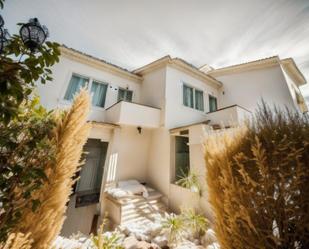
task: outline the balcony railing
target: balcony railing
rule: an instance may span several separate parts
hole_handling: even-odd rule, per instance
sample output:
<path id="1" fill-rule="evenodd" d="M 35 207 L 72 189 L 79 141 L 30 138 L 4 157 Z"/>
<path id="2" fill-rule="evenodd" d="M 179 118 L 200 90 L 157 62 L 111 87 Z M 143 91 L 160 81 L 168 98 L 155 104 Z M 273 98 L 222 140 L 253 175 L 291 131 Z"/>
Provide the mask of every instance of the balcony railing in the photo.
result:
<path id="1" fill-rule="evenodd" d="M 144 105 L 131 102 L 121 101 L 117 103 L 106 109 L 106 121 L 111 123 L 128 125 L 145 127 L 152 128 L 158 128 L 160 125 L 161 111 L 160 109 Z"/>
<path id="2" fill-rule="evenodd" d="M 240 124 L 252 116 L 252 112 L 240 106 L 236 105 L 232 105 L 224 108 L 219 109 L 213 112 L 208 112 L 207 115 L 207 119 L 210 120 L 211 124 L 216 124 L 222 127 L 226 127 L 238 125 Z"/>

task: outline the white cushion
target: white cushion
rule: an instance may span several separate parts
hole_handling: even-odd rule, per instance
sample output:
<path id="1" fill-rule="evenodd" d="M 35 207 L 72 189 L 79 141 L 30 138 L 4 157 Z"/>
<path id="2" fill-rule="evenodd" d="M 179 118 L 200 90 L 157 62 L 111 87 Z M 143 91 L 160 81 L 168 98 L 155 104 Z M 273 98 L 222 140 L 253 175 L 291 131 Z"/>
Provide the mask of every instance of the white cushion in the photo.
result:
<path id="1" fill-rule="evenodd" d="M 140 184 L 137 180 L 133 179 L 129 179 L 131 180 L 119 181 L 118 183 L 118 187 L 122 188 L 123 187 L 130 185 L 138 185 Z"/>
<path id="2" fill-rule="evenodd" d="M 131 192 L 133 194 L 138 194 L 142 193 L 146 190 L 144 186 L 141 184 L 134 184 L 136 185 L 131 184 L 133 185 L 129 185 L 122 187 L 121 188 L 126 191 Z"/>

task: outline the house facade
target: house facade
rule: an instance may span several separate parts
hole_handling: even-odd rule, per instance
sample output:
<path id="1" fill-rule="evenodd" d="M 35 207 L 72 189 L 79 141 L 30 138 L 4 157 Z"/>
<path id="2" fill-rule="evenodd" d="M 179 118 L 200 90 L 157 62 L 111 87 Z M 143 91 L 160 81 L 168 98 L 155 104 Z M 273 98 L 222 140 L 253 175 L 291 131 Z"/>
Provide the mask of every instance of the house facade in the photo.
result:
<path id="1" fill-rule="evenodd" d="M 204 180 L 205 170 L 203 147 L 204 131 L 237 125 L 251 116 L 261 99 L 271 105 L 285 106 L 304 113 L 308 110 L 298 87 L 307 82 L 292 59 L 281 59 L 277 56 L 265 59 L 218 69 L 214 69 L 208 66 L 197 68 L 181 59 L 167 56 L 133 71 L 129 71 L 94 57 L 66 47 L 61 47 L 62 55 L 59 63 L 53 67 L 53 82 L 46 85 L 38 85 L 38 91 L 43 105 L 49 109 L 69 107 L 73 97 L 81 87 L 87 87 L 92 95 L 92 106 L 89 120 L 93 126 L 85 150 L 89 153 L 85 154 L 85 164 L 80 173 L 80 177 L 70 201 L 66 221 L 62 231 L 65 236 L 78 231 L 89 234 L 95 214 L 103 215 L 105 210 L 103 193 L 106 185 L 120 180 L 135 179 L 156 189 L 164 195 L 163 200 L 171 210 L 177 211 L 184 205 L 194 206 L 199 205 L 207 216 L 211 219 L 211 212 L 207 202 L 207 188 L 203 200 L 194 201 L 197 194 L 174 183 L 184 174 L 196 170 Z"/>

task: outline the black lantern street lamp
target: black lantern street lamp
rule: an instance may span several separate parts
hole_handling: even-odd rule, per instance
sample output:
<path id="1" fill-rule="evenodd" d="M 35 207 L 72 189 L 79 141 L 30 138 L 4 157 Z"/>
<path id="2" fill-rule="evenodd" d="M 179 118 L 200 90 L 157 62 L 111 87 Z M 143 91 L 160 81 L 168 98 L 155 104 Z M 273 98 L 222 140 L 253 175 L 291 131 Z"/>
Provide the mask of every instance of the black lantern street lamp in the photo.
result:
<path id="1" fill-rule="evenodd" d="M 10 36 L 8 32 L 8 30 L 3 28 L 4 24 L 4 21 L 1 15 L 0 16 L 0 52 L 1 54 L 5 46 L 7 46 L 7 45 L 9 41 Z"/>
<path id="2" fill-rule="evenodd" d="M 20 29 L 20 36 L 25 46 L 33 53 L 37 52 L 38 48 L 43 44 L 48 36 L 49 35 L 48 30 L 45 26 L 40 24 L 37 18 L 31 18 L 28 23 L 22 25 Z M 7 29 L 4 29 L 4 21 L 1 15 L 0 16 L 0 54 L 2 53 L 4 48 L 6 47 L 9 42 L 10 37 L 9 33 Z"/>
<path id="3" fill-rule="evenodd" d="M 31 18 L 28 23 L 22 25 L 21 29 L 20 30 L 20 36 L 25 46 L 29 48 L 31 52 L 36 52 L 39 47 L 44 43 L 49 34 L 48 35 L 48 30 L 45 26 L 40 24 L 37 18 Z"/>
<path id="4" fill-rule="evenodd" d="M 0 27 L 3 27 L 4 25 L 4 20 L 0 14 Z"/>

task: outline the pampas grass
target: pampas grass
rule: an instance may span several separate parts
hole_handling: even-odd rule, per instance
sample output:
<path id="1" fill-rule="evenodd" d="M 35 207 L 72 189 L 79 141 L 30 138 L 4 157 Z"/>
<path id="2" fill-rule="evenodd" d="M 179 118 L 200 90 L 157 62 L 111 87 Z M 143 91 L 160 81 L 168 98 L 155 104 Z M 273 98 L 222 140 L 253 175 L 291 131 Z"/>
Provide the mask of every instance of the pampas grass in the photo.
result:
<path id="1" fill-rule="evenodd" d="M 222 249 L 302 249 L 309 248 L 309 132 L 309 119 L 302 114 L 270 109 L 264 103 L 251 125 L 249 125 L 210 135 L 205 143 L 205 154 L 207 173 L 207 182 L 209 189 L 209 200 L 213 208 L 215 216 L 215 232 Z"/>
<path id="2" fill-rule="evenodd" d="M 30 234 L 25 235 L 21 233 L 16 233 L 18 234 L 12 233 L 11 233 L 7 240 L 5 245 L 1 246 L 0 247 L 2 249 L 31 249 L 32 247 L 32 240 L 28 237 L 30 237 Z"/>
<path id="3" fill-rule="evenodd" d="M 40 200 L 41 204 L 38 209 L 34 212 L 30 209 L 24 211 L 20 222 L 15 230 L 24 234 L 30 233 L 30 237 L 32 241 L 32 248 L 39 249 L 45 249 L 49 248 L 55 238 L 59 234 L 65 218 L 66 204 L 72 191 L 72 186 L 74 182 L 73 177 L 79 168 L 83 147 L 87 139 L 90 129 L 90 125 L 87 121 L 90 105 L 90 98 L 87 90 L 82 90 L 75 98 L 73 104 L 70 110 L 64 113 L 60 113 L 56 114 L 57 125 L 54 132 L 54 141 L 56 145 L 56 158 L 54 163 L 47 165 L 45 170 L 48 180 L 43 186 L 32 194 L 33 197 Z M 41 162 L 44 163 L 44 157 Z"/>

